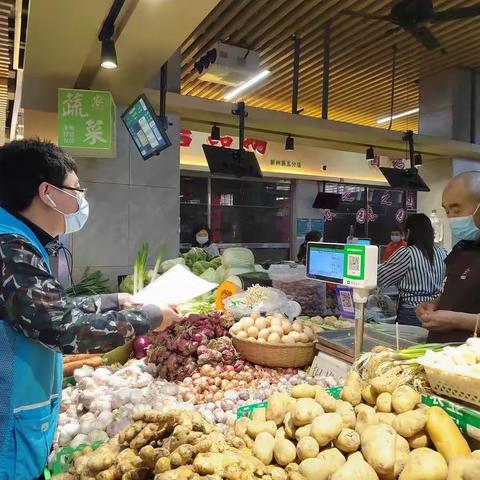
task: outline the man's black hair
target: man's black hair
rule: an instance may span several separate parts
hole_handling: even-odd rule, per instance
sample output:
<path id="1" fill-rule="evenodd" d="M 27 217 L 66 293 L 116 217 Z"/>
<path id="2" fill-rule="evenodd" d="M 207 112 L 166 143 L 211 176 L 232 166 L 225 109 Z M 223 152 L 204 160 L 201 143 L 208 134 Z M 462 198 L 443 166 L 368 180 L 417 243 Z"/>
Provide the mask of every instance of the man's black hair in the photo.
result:
<path id="1" fill-rule="evenodd" d="M 9 142 L 0 148 L 0 206 L 12 212 L 21 212 L 30 206 L 38 191 L 39 185 L 44 181 L 58 187 L 62 187 L 66 177 L 71 172 L 77 172 L 77 165 L 71 156 L 53 143 L 36 139 L 26 139 Z"/>

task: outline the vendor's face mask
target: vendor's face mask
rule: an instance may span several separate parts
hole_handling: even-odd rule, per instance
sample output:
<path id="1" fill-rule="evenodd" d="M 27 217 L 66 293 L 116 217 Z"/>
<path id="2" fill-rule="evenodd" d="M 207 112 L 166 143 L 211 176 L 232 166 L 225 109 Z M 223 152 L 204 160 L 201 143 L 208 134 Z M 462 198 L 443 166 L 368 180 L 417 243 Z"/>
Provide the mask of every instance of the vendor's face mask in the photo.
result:
<path id="1" fill-rule="evenodd" d="M 477 240 L 480 236 L 480 229 L 475 223 L 474 217 L 480 209 L 480 204 L 479 204 L 473 214 L 466 216 L 449 218 L 448 220 L 452 233 L 455 244 L 462 240 L 466 240 L 473 241 Z"/>
<path id="2" fill-rule="evenodd" d="M 203 245 L 207 243 L 209 239 L 208 235 L 197 235 L 196 238 L 196 242 L 197 240 L 198 244 Z"/>
<path id="3" fill-rule="evenodd" d="M 82 229 L 86 223 L 88 219 L 89 215 L 89 204 L 85 197 L 84 193 L 72 194 L 52 185 L 53 188 L 55 188 L 65 194 L 75 198 L 78 206 L 78 208 L 76 212 L 69 214 L 63 212 L 58 209 L 56 204 L 48 194 L 47 197 L 52 205 L 53 209 L 60 213 L 64 216 L 65 222 L 65 230 L 64 234 L 68 234 L 76 232 Z"/>
<path id="4" fill-rule="evenodd" d="M 394 243 L 399 243 L 401 240 L 401 236 L 396 235 L 392 235 L 391 237 L 391 241 Z"/>

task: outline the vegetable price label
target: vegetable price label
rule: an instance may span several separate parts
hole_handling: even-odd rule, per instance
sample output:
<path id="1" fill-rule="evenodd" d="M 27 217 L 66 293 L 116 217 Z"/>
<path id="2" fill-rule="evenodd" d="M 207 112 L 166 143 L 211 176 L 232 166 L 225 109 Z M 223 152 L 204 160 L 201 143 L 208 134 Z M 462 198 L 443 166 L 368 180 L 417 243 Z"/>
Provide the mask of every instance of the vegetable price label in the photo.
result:
<path id="1" fill-rule="evenodd" d="M 112 156 L 115 152 L 114 138 L 115 118 L 115 106 L 111 93 L 106 91 L 98 91 L 67 89 L 58 89 L 58 145 L 72 152 L 85 156 Z"/>
<path id="2" fill-rule="evenodd" d="M 338 382 L 346 377 L 351 367 L 348 363 L 325 354 L 322 352 L 318 352 L 309 370 L 310 375 L 314 377 L 326 377 L 330 376 L 335 378 Z"/>

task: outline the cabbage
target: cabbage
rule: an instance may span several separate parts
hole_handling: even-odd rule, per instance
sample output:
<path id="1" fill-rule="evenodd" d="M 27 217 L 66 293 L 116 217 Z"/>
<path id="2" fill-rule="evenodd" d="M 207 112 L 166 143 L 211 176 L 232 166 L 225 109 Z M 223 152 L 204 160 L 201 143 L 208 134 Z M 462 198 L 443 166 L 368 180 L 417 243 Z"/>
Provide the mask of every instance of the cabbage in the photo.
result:
<path id="1" fill-rule="evenodd" d="M 207 255 L 207 254 L 202 248 L 198 247 L 194 247 L 187 252 L 188 253 L 183 254 L 183 257 L 185 261 L 186 266 L 190 268 L 191 269 L 196 262 L 201 261 L 207 261 L 208 256 Z"/>
<path id="2" fill-rule="evenodd" d="M 161 263 L 161 271 L 164 273 L 171 269 L 172 268 L 176 265 L 181 265 L 185 266 L 185 261 L 184 259 L 180 257 L 181 258 L 170 259 L 172 260 L 167 260 Z"/>
<path id="3" fill-rule="evenodd" d="M 229 278 L 230 277 L 239 275 L 254 272 L 256 267 L 252 266 L 250 267 L 239 267 L 226 269 L 225 274 L 225 278 Z"/>
<path id="4" fill-rule="evenodd" d="M 216 270 L 216 269 L 222 265 L 222 257 L 219 256 L 214 258 L 209 262 L 211 267 Z"/>
<path id="5" fill-rule="evenodd" d="M 207 261 L 198 261 L 196 262 L 195 262 L 192 268 L 192 272 L 196 275 L 200 276 L 202 274 L 208 269 L 211 268 L 209 262 Z"/>
<path id="6" fill-rule="evenodd" d="M 200 277 L 201 278 L 207 281 L 214 283 L 216 283 L 216 273 L 214 269 L 210 267 L 201 274 Z"/>
<path id="7" fill-rule="evenodd" d="M 221 266 L 217 268 L 216 273 L 216 282 L 220 284 L 221 283 L 225 280 L 225 268 L 222 266 Z"/>
<path id="8" fill-rule="evenodd" d="M 244 268 L 250 268 L 252 269 L 247 271 L 253 271 L 254 269 L 255 259 L 252 251 L 246 248 L 240 247 L 234 247 L 226 249 L 223 253 L 222 258 L 222 264 L 226 269 L 243 267 Z"/>

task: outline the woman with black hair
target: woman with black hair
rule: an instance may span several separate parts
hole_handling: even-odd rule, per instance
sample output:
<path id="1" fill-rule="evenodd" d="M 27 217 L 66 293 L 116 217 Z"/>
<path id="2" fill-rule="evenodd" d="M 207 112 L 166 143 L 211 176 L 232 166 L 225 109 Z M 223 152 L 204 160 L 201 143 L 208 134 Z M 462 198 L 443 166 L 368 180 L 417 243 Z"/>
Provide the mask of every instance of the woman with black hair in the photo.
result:
<path id="1" fill-rule="evenodd" d="M 430 302 L 439 297 L 442 291 L 446 270 L 445 260 L 447 251 L 434 245 L 434 231 L 430 220 L 425 214 L 413 214 L 407 220 L 405 226 L 407 246 L 399 250 L 389 258 L 387 262 L 379 266 L 377 283 L 379 287 L 397 286 L 399 290 L 398 323 L 408 325 L 421 326 L 421 321 L 416 317 L 415 306 L 424 302 Z"/>
<path id="2" fill-rule="evenodd" d="M 200 225 L 193 229 L 192 247 L 199 247 L 203 249 L 206 253 L 212 257 L 219 257 L 220 253 L 217 245 L 211 241 L 211 233 L 209 227 L 205 225 Z"/>
<path id="3" fill-rule="evenodd" d="M 306 234 L 304 242 L 301 245 L 298 252 L 297 257 L 298 262 L 305 264 L 306 264 L 307 246 L 308 242 L 319 242 L 322 240 L 322 236 L 320 232 L 315 230 L 312 230 Z"/>

